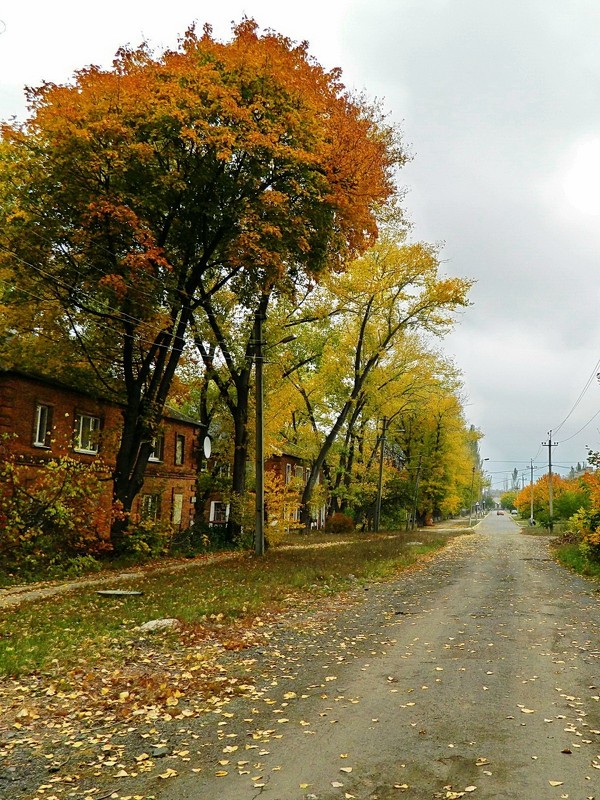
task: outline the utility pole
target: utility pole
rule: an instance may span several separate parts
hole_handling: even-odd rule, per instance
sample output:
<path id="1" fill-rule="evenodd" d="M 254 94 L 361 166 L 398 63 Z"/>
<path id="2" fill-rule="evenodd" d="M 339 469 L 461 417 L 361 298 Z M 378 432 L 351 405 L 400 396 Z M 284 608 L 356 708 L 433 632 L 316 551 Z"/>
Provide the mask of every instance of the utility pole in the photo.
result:
<path id="1" fill-rule="evenodd" d="M 382 422 L 381 444 L 379 470 L 378 483 L 378 488 L 375 508 L 374 521 L 374 532 L 379 532 L 382 496 L 383 482 L 384 453 L 385 449 L 385 441 L 387 425 L 387 419 L 384 415 Z"/>
<path id="2" fill-rule="evenodd" d="M 473 465 L 472 470 L 472 479 L 470 496 L 469 513 L 469 520 L 468 524 L 469 528 L 471 527 L 473 504 L 474 481 L 475 477 L 475 465 Z"/>
<path id="3" fill-rule="evenodd" d="M 534 511 L 533 488 L 533 461 L 534 460 L 530 459 L 530 518 L 529 522 L 532 526 L 534 523 Z"/>
<path id="4" fill-rule="evenodd" d="M 256 396 L 255 401 L 256 409 L 255 479 L 256 489 L 255 530 L 255 555 L 264 555 L 265 549 L 264 522 L 264 404 L 262 319 L 261 313 L 257 311 L 255 319 L 255 388 Z"/>
<path id="5" fill-rule="evenodd" d="M 552 447 L 555 447 L 559 444 L 556 442 L 552 442 L 552 429 L 548 433 L 548 442 L 542 442 L 542 446 L 548 447 L 548 464 L 549 486 L 549 524 L 548 526 L 551 533 L 553 530 L 553 497 L 552 474 Z"/>
<path id="6" fill-rule="evenodd" d="M 422 465 L 422 461 L 423 455 L 420 453 L 418 466 L 416 476 L 414 497 L 413 506 L 412 525 L 412 529 L 416 528 L 416 521 L 418 501 L 418 491 L 420 475 Z"/>

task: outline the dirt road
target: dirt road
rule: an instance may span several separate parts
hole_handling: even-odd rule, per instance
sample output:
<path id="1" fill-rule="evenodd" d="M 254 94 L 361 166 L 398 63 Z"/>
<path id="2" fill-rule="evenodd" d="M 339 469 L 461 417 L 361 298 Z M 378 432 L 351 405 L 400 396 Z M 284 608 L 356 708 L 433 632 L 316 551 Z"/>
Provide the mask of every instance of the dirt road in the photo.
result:
<path id="1" fill-rule="evenodd" d="M 330 800 L 334 798 L 371 800 L 473 797 L 482 800 L 600 799 L 600 602 L 593 585 L 562 570 L 549 559 L 545 539 L 523 535 L 510 518 L 493 514 L 482 522 L 476 535 L 463 540 L 424 570 L 405 576 L 398 583 L 370 588 L 366 601 L 342 612 L 316 633 L 296 636 L 284 631 L 277 650 L 269 656 L 272 679 L 252 708 L 232 708 L 214 735 L 215 760 L 209 767 L 149 786 L 160 800 Z"/>

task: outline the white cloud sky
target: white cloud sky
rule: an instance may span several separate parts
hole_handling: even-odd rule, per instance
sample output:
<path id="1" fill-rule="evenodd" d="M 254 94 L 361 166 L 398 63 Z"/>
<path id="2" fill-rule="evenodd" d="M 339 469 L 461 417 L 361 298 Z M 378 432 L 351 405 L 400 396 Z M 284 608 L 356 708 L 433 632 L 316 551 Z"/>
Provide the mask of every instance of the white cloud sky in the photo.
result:
<path id="1" fill-rule="evenodd" d="M 0 3 L 0 19 L 6 27 L 0 35 L 0 118 L 24 114 L 23 85 L 67 80 L 72 71 L 89 63 L 108 65 L 118 46 L 147 39 L 156 46 L 173 46 L 191 22 L 210 22 L 222 38 L 244 14 L 296 40 L 309 40 L 311 53 L 327 67 L 341 66 L 347 84 L 381 100 L 416 156 L 399 178 L 409 190 L 406 203 L 416 238 L 445 242 L 443 256 L 450 273 L 474 278 L 473 303 L 445 347 L 463 371 L 468 398 L 467 415 L 485 434 L 481 449 L 496 480 L 501 471 L 547 457 L 538 445 L 568 414 L 600 358 L 600 283 L 597 278 L 600 249 L 600 4 L 595 0 L 388 0 L 308 0 L 295 4 L 271 0 L 222 0 L 218 3 L 186 0 L 154 5 L 136 0 L 90 4 L 75 0 Z M 554 454 L 559 465 L 585 460 L 586 445 L 600 450 L 600 416 L 578 433 L 600 407 L 600 386 L 594 378 L 582 400 L 554 438 L 562 442 Z"/>

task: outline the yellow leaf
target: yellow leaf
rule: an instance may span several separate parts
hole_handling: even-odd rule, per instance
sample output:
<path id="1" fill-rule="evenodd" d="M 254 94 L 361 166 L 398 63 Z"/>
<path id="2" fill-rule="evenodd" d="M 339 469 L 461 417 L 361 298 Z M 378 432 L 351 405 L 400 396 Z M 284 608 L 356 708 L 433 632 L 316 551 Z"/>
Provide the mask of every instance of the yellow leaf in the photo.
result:
<path id="1" fill-rule="evenodd" d="M 554 787 L 560 786 L 564 784 L 563 783 L 562 781 L 557 781 L 549 780 L 549 784 Z"/>
<path id="2" fill-rule="evenodd" d="M 177 771 L 173 769 L 169 768 L 163 773 L 158 775 L 160 776 L 157 776 L 162 779 L 166 779 L 177 776 Z"/>

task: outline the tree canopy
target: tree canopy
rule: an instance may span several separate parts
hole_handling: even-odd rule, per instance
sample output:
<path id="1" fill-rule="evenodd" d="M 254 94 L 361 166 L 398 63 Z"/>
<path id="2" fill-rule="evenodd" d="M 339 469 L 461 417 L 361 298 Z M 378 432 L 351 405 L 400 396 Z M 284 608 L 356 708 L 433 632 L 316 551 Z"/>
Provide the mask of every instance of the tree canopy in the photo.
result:
<path id="1" fill-rule="evenodd" d="M 3 125 L 0 152 L 1 237 L 0 270 L 5 303 L 37 298 L 41 311 L 28 321 L 32 329 L 46 329 L 50 308 L 95 384 L 124 402 L 124 428 L 114 476 L 116 500 L 127 513 L 141 486 L 154 432 L 184 350 L 193 316 L 210 314 L 217 295 L 225 289 L 235 293 L 240 307 L 254 310 L 273 287 L 290 292 L 299 274 L 320 275 L 339 269 L 373 243 L 377 235 L 376 208 L 395 197 L 394 171 L 406 160 L 395 130 L 383 118 L 377 106 L 347 92 L 338 69 L 327 73 L 309 54 L 307 47 L 273 32 L 260 33 L 254 20 L 243 19 L 228 42 L 217 42 L 208 26 L 199 34 L 191 27 L 175 49 L 156 54 L 147 46 L 119 50 L 111 69 L 84 68 L 67 85 L 45 84 L 29 92 L 30 118 L 22 125 Z"/>

